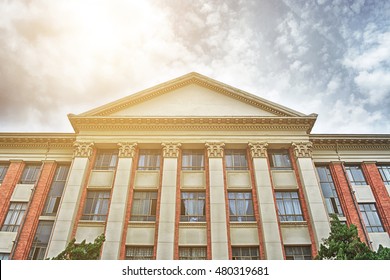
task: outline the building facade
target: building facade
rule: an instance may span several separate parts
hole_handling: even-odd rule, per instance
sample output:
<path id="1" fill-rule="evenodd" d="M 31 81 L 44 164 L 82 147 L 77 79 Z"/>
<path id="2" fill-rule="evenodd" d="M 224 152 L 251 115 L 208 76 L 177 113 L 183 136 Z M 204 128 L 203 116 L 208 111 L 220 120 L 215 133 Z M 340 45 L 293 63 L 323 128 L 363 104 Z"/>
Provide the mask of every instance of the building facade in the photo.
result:
<path id="1" fill-rule="evenodd" d="M 310 134 L 318 115 L 306 115 L 284 107 L 196 73 L 191 73 L 79 115 L 68 115 L 75 133 L 0 133 L 0 259 L 42 259 L 54 257 L 61 252 L 73 237 L 78 243 L 85 239 L 90 243 L 103 232 L 106 238 L 101 253 L 101 259 L 155 259 L 160 260 L 183 259 L 311 259 L 316 255 L 322 240 L 328 237 L 330 230 L 330 214 L 336 214 L 344 223 L 357 225 L 360 238 L 375 251 L 380 244 L 390 248 L 390 135 L 350 135 Z"/>

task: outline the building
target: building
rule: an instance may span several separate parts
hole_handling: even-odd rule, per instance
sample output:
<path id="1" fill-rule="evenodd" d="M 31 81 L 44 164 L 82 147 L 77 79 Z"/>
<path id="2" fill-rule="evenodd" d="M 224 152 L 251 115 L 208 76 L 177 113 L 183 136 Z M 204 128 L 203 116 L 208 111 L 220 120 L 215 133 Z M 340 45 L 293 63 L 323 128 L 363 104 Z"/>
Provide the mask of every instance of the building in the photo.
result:
<path id="1" fill-rule="evenodd" d="M 306 115 L 255 96 L 196 73 L 186 75 L 78 115 L 68 115 L 75 133 L 0 133 L 0 259 L 42 259 L 55 256 L 64 249 L 71 239 L 92 241 L 103 232 L 106 236 L 101 255 L 102 259 L 308 259 L 316 255 L 322 239 L 328 237 L 330 229 L 329 214 L 334 213 L 347 223 L 357 225 L 361 239 L 375 250 L 381 244 L 390 248 L 390 135 L 352 135 L 310 134 L 317 115 Z"/>

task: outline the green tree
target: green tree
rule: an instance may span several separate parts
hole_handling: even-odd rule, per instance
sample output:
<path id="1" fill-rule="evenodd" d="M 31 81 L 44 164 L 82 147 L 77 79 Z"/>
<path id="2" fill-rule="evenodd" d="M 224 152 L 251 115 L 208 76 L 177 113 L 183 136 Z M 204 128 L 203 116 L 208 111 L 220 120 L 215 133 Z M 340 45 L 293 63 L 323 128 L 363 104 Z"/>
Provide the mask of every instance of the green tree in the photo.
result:
<path id="1" fill-rule="evenodd" d="M 380 246 L 377 252 L 372 251 L 366 244 L 359 239 L 357 228 L 355 225 L 348 226 L 340 222 L 337 216 L 333 214 L 331 224 L 331 231 L 329 237 L 323 240 L 323 244 L 320 245 L 320 249 L 316 258 L 320 260 L 326 259 L 337 260 L 374 260 L 379 259 L 386 260 L 390 259 L 390 248 L 385 248 Z"/>
<path id="2" fill-rule="evenodd" d="M 75 244 L 76 239 L 72 239 L 67 246 L 64 251 L 63 251 L 58 255 L 51 260 L 99 260 L 101 248 L 105 239 L 104 233 L 102 234 L 96 238 L 93 243 L 86 243 L 86 240 L 84 240 L 79 244 Z"/>

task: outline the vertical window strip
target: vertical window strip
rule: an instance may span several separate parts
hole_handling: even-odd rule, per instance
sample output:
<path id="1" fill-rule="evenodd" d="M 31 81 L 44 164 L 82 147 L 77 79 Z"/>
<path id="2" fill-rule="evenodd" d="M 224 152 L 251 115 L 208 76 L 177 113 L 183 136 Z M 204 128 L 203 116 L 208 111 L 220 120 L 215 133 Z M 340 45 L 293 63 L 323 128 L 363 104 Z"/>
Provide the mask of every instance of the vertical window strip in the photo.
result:
<path id="1" fill-rule="evenodd" d="M 61 165 L 57 167 L 53 182 L 52 182 L 49 193 L 46 200 L 44 209 L 43 210 L 42 215 L 46 215 L 51 216 L 56 215 L 57 212 L 59 207 L 60 202 L 63 192 L 66 181 L 70 166 L 68 165 Z"/>
<path id="2" fill-rule="evenodd" d="M 325 199 L 327 210 L 329 214 L 335 214 L 340 216 L 344 216 L 335 186 L 328 166 L 318 166 L 316 167 L 320 182 L 321 188 L 323 195 Z"/>

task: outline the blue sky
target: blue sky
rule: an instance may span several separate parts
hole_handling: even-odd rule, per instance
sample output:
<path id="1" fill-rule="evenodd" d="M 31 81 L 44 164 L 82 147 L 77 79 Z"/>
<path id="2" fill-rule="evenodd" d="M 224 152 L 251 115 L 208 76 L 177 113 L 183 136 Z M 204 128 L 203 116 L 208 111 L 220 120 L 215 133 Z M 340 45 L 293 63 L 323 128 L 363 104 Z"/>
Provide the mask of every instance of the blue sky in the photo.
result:
<path id="1" fill-rule="evenodd" d="M 390 133 L 390 1 L 360 0 L 328 0 L 306 1 L 302 0 L 224 1 L 175 1 L 171 0 L 137 1 L 12 1 L 0 0 L 0 130 L 4 132 L 73 132 L 66 116 L 69 112 L 77 114 L 149 87 L 193 71 L 307 114 L 314 113 L 320 114 L 312 133 Z"/>

